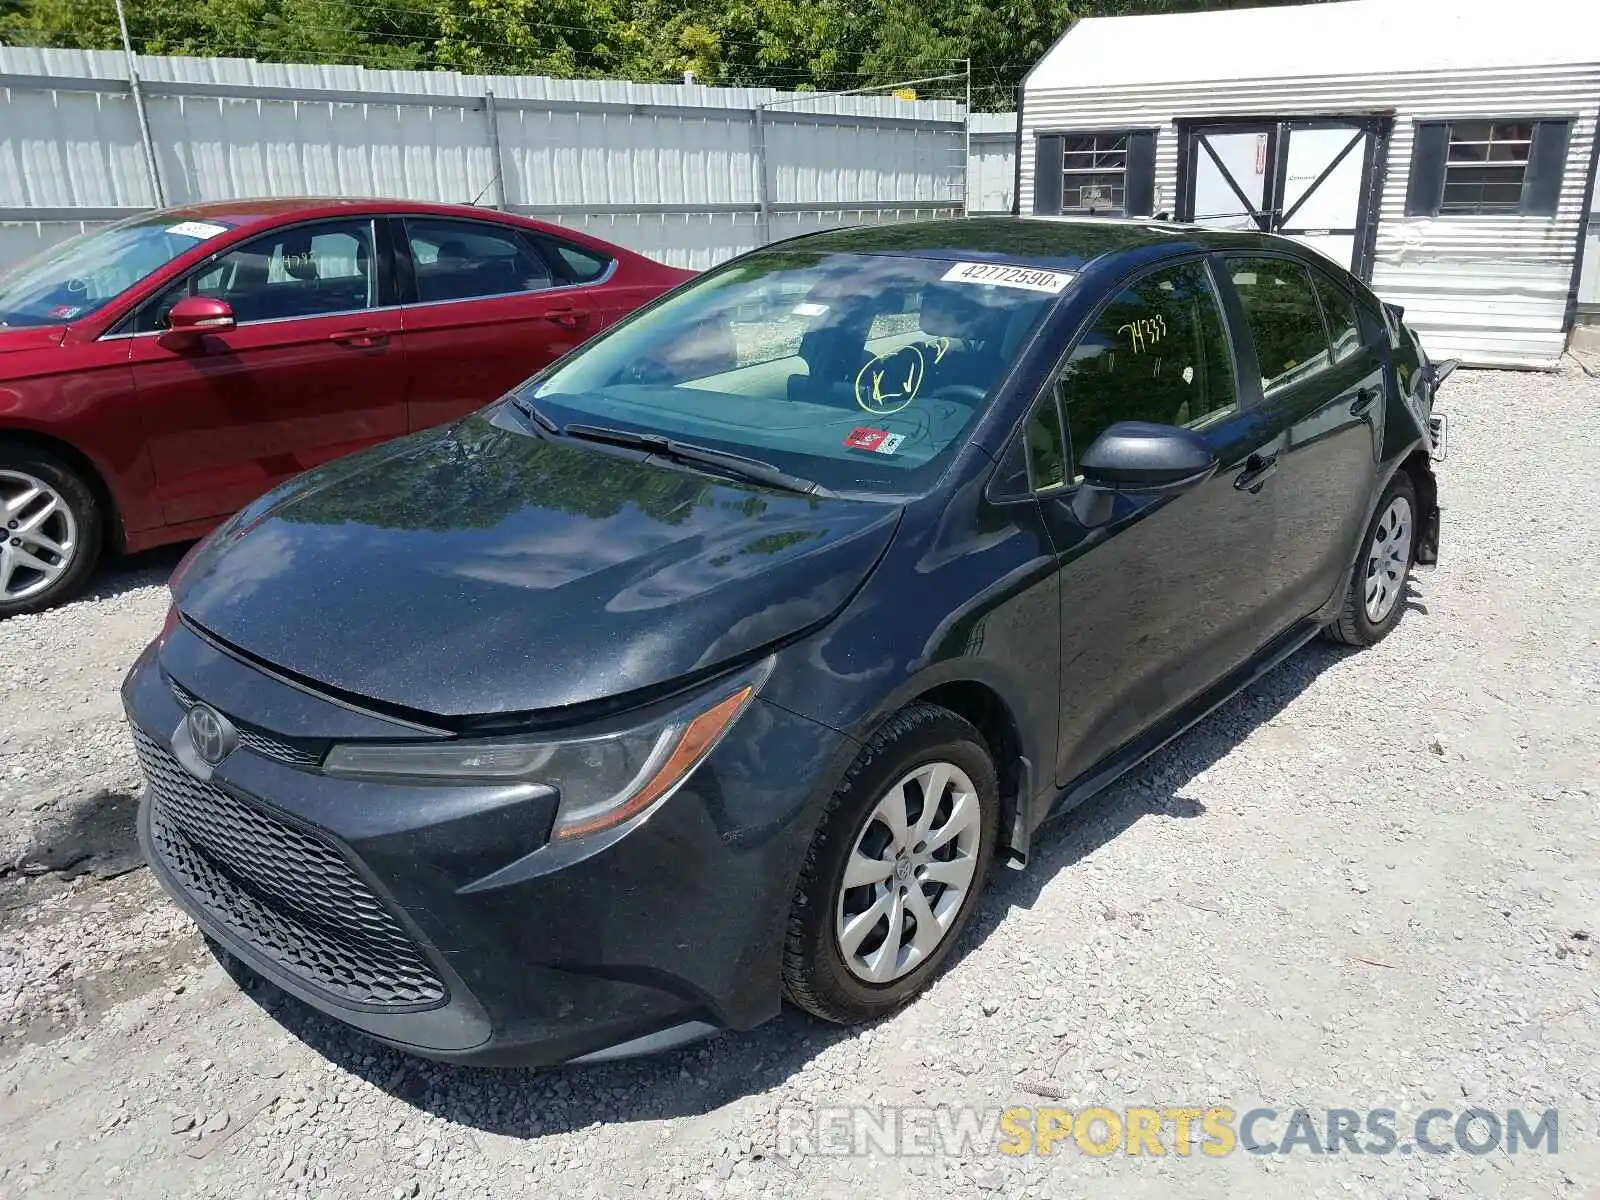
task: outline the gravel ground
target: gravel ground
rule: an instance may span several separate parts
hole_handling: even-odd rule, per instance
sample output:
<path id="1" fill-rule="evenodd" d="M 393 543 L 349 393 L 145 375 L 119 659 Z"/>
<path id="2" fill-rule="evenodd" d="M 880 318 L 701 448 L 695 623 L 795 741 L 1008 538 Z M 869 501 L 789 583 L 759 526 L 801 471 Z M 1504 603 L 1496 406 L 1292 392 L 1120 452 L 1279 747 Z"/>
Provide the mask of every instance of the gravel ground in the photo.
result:
<path id="1" fill-rule="evenodd" d="M 1454 446 L 1443 471 L 1443 566 L 1418 580 L 1405 621 L 1379 649 L 1352 655 L 1313 645 L 1105 795 L 1049 831 L 1027 872 L 999 874 L 957 964 L 909 1011 L 853 1035 L 789 1013 L 765 1028 L 640 1062 L 538 1073 L 465 1071 L 406 1059 L 349 1035 L 265 986 L 242 991 L 138 869 L 129 820 L 137 776 L 114 696 L 122 671 L 161 622 L 168 554 L 109 575 L 92 599 L 0 628 L 0 1197 L 507 1197 L 1168 1196 L 1600 1196 L 1600 975 L 1592 949 L 1600 880 L 1600 386 L 1573 370 L 1558 376 L 1460 372 L 1446 389 Z M 1559 1110 L 1559 1153 L 1232 1156 L 1002 1155 L 989 1143 L 938 1155 L 835 1157 L 781 1143 L 779 1121 L 833 1104 L 933 1106 L 1065 1105 L 1396 1109 L 1405 1123 L 1430 1107 Z"/>

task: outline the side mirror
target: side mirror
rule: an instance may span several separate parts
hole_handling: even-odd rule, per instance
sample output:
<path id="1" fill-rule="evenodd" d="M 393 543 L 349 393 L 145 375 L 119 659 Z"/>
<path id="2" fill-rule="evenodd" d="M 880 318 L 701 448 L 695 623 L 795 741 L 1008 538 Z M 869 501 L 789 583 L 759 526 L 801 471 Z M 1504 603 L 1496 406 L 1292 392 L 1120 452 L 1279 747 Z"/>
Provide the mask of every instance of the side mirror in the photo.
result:
<path id="1" fill-rule="evenodd" d="M 236 321 L 230 305 L 225 301 L 211 297 L 189 296 L 178 300 L 167 314 L 168 329 L 158 339 L 162 345 L 172 349 L 187 349 L 197 344 L 203 335 L 229 332 L 236 328 Z"/>
<path id="2" fill-rule="evenodd" d="M 1079 459 L 1079 468 L 1087 484 L 1108 491 L 1176 490 L 1202 482 L 1216 470 L 1218 462 L 1208 442 L 1199 434 L 1184 427 L 1142 422 L 1119 422 L 1106 429 Z"/>

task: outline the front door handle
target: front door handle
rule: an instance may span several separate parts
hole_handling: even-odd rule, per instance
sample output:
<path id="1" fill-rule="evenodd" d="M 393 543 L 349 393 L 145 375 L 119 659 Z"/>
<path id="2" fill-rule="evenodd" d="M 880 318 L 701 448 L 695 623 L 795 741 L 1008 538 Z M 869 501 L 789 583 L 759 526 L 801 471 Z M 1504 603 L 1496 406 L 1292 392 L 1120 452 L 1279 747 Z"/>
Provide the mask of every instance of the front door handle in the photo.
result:
<path id="1" fill-rule="evenodd" d="M 390 334 L 385 330 L 373 328 L 363 328 L 336 332 L 329 335 L 329 340 L 336 343 L 359 347 L 367 347 L 380 346 L 386 343 Z"/>
<path id="2" fill-rule="evenodd" d="M 578 309 L 570 307 L 548 311 L 542 314 L 545 319 L 567 328 L 573 328 L 577 326 L 583 314 Z"/>
<path id="3" fill-rule="evenodd" d="M 1359 416 L 1365 413 L 1373 406 L 1378 396 L 1377 390 L 1373 388 L 1363 388 L 1358 392 L 1356 398 L 1351 402 L 1349 410 L 1352 415 Z"/>
<path id="4" fill-rule="evenodd" d="M 1278 454 L 1264 455 L 1253 452 L 1246 461 L 1245 468 L 1235 477 L 1234 484 L 1236 489 L 1246 491 L 1253 495 L 1260 493 L 1266 480 L 1278 469 Z"/>

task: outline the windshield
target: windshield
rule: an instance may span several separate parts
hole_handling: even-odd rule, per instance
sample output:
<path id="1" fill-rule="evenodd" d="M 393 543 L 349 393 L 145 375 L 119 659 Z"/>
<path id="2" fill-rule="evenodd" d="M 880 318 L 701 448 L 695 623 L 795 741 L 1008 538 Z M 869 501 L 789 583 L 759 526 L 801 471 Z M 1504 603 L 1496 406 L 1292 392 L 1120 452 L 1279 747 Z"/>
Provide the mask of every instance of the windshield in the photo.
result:
<path id="1" fill-rule="evenodd" d="M 930 488 L 962 442 L 1025 336 L 1071 278 L 1065 273 L 1023 267 L 880 255 L 790 250 L 763 252 L 707 275 L 588 346 L 521 396 L 559 424 L 580 423 L 656 434 L 753 457 L 836 491 L 910 494 Z"/>
<path id="2" fill-rule="evenodd" d="M 0 327 L 63 325 L 95 312 L 117 296 L 201 242 L 226 232 L 229 227 L 215 222 L 177 219 L 172 214 L 144 215 L 83 234 L 49 248 L 40 255 L 0 275 Z"/>

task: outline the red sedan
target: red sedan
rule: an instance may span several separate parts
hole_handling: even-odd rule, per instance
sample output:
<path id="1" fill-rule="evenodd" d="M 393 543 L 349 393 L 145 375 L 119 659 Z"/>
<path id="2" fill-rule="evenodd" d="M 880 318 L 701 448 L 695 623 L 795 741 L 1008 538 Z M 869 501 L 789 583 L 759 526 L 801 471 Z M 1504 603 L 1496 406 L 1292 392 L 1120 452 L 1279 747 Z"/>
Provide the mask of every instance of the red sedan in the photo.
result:
<path id="1" fill-rule="evenodd" d="M 0 551 L 0 617 L 56 604 L 82 585 L 103 547 L 129 552 L 201 535 L 222 518 L 293 474 L 370 444 L 444 422 L 484 405 L 609 324 L 692 275 L 576 232 L 492 210 L 396 201 L 265 200 L 215 203 L 138 216 L 63 243 L 0 278 L 0 511 L 8 530 Z"/>

